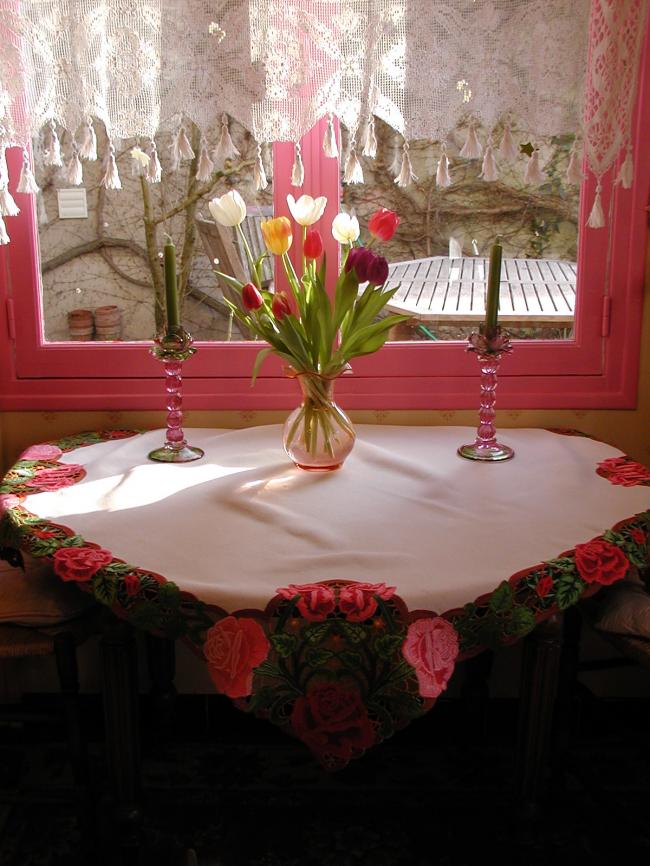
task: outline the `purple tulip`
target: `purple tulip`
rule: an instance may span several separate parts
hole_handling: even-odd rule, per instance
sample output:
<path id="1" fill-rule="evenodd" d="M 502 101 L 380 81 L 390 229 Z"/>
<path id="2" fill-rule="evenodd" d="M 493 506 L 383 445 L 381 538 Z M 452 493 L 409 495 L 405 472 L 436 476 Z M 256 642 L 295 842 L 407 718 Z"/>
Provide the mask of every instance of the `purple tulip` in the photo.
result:
<path id="1" fill-rule="evenodd" d="M 367 282 L 368 278 L 368 269 L 375 257 L 371 251 L 362 247 L 355 247 L 349 252 L 344 271 L 348 272 L 353 269 L 357 275 L 359 283 Z"/>
<path id="2" fill-rule="evenodd" d="M 381 256 L 373 255 L 373 259 L 367 268 L 367 278 L 370 283 L 379 286 L 383 285 L 387 281 L 389 274 L 389 268 L 387 260 Z"/>

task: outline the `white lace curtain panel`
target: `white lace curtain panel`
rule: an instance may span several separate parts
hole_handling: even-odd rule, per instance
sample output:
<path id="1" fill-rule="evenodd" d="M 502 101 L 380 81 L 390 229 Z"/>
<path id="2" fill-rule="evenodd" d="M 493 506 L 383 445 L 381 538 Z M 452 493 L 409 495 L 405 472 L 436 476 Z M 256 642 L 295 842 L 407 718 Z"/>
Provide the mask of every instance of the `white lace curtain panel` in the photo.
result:
<path id="1" fill-rule="evenodd" d="M 204 179 L 238 154 L 228 133 L 230 117 L 236 119 L 261 142 L 295 141 L 294 185 L 303 184 L 299 139 L 322 117 L 338 117 L 348 132 L 343 180 L 361 183 L 363 176 L 359 153 L 372 158 L 376 152 L 375 118 L 381 118 L 403 137 L 401 160 L 396 167 L 396 182 L 403 186 L 416 180 L 409 158 L 409 140 L 424 138 L 439 143 L 438 184 L 452 184 L 445 142 L 451 131 L 463 126 L 466 139 L 459 158 L 482 160 L 482 178 L 496 180 L 499 162 L 517 155 L 511 129 L 532 139 L 572 132 L 576 137 L 567 179 L 577 184 L 582 178 L 581 148 L 599 184 L 588 223 L 595 228 L 605 224 L 600 197 L 600 178 L 618 162 L 618 179 L 625 188 L 632 185 L 631 117 L 636 95 L 639 62 L 650 0 L 283 0 L 66 0 L 0 0 L 0 243 L 9 242 L 3 218 L 18 212 L 9 192 L 4 149 L 14 145 L 25 149 L 19 192 L 37 192 L 26 149 L 32 141 L 35 155 L 47 164 L 61 165 L 66 182 L 81 184 L 84 160 L 97 158 L 94 123 L 103 122 L 108 139 L 103 182 L 108 189 L 121 187 L 113 150 L 115 139 L 136 139 L 136 163 L 151 182 L 195 155 L 187 135 L 190 121 L 202 131 L 197 173 Z M 525 174 L 528 183 L 539 183 L 545 178 L 534 149 Z M 155 138 L 160 131 L 172 132 L 171 156 L 158 157 Z M 325 155 L 338 156 L 339 144 L 331 121 L 324 140 Z M 255 167 L 257 187 L 266 185 L 261 157 Z"/>

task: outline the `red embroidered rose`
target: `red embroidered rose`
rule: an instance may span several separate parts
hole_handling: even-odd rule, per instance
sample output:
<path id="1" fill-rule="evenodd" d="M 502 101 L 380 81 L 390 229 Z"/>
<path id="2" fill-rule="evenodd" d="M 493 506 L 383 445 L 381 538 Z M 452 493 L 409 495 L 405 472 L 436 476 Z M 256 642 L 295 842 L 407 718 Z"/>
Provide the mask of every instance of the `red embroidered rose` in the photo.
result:
<path id="1" fill-rule="evenodd" d="M 611 543 L 599 538 L 595 538 L 587 543 L 575 546 L 575 558 L 576 566 L 581 578 L 587 583 L 598 583 L 604 585 L 609 585 L 624 578 L 629 568 L 629 561 L 621 549 Z"/>
<path id="2" fill-rule="evenodd" d="M 17 496 L 13 494 L 0 494 L 0 513 L 3 513 L 8 510 L 17 507 L 21 504 L 21 499 Z"/>
<path id="3" fill-rule="evenodd" d="M 290 585 L 286 588 L 282 588 L 275 590 L 282 598 L 291 599 L 297 595 L 301 596 L 296 605 L 299 611 L 304 618 L 310 621 L 321 621 L 334 611 L 336 604 L 335 594 L 331 587 L 317 584 L 305 584 L 303 585 Z"/>
<path id="4" fill-rule="evenodd" d="M 218 691 L 232 698 L 240 698 L 250 695 L 252 690 L 253 669 L 259 665 L 267 658 L 270 647 L 269 642 L 260 624 L 252 618 L 228 616 L 215 624 L 209 629 L 203 648 L 210 675 Z"/>
<path id="5" fill-rule="evenodd" d="M 57 461 L 62 455 L 62 450 L 56 446 L 46 443 L 34 445 L 25 450 L 20 456 L 19 460 Z"/>
<path id="6" fill-rule="evenodd" d="M 54 468 L 49 468 L 37 470 L 35 476 L 26 482 L 26 486 L 38 488 L 43 491 L 54 491 L 74 484 L 85 476 L 85 470 L 82 466 L 74 464 L 61 464 Z"/>
<path id="7" fill-rule="evenodd" d="M 459 651 L 458 637 L 453 625 L 441 617 L 419 619 L 409 625 L 407 636 L 402 646 L 402 653 L 407 662 L 415 668 L 421 696 L 436 698 L 445 688 L 452 674 Z"/>
<path id="8" fill-rule="evenodd" d="M 650 471 L 642 464 L 631 460 L 626 456 L 610 458 L 599 463 L 597 467 L 597 474 L 608 479 L 613 485 L 629 486 L 633 486 L 646 483 L 650 483 Z"/>
<path id="9" fill-rule="evenodd" d="M 645 533 L 641 529 L 637 528 L 633 528 L 630 532 L 630 537 L 639 545 L 644 545 L 647 539 Z"/>
<path id="10" fill-rule="evenodd" d="M 348 762 L 355 753 L 369 748 L 375 742 L 373 728 L 366 709 L 357 690 L 337 682 L 324 682 L 311 687 L 305 697 L 298 698 L 292 711 L 291 724 L 294 732 L 320 759 L 334 758 Z"/>
<path id="11" fill-rule="evenodd" d="M 377 596 L 383 600 L 389 600 L 395 593 L 395 587 L 387 587 L 383 584 L 355 583 L 344 587 L 340 590 L 339 601 L 339 607 L 348 620 L 358 622 L 368 619 L 377 611 L 377 601 L 373 596 Z"/>
<path id="12" fill-rule="evenodd" d="M 80 547 L 61 548 L 54 553 L 53 560 L 55 573 L 64 581 L 71 581 L 84 582 L 88 581 L 103 567 L 107 565 L 112 561 L 113 557 L 110 551 L 97 547 L 84 546 Z"/>
<path id="13" fill-rule="evenodd" d="M 55 537 L 55 533 L 47 530 L 34 530 L 32 533 L 33 537 L 43 540 L 51 539 Z"/>
<path id="14" fill-rule="evenodd" d="M 547 596 L 552 589 L 554 585 L 552 577 L 550 575 L 544 574 L 539 579 L 536 585 L 535 590 L 539 598 L 543 598 Z"/>
<path id="15" fill-rule="evenodd" d="M 139 576 L 135 574 L 126 574 L 124 578 L 124 582 L 127 596 L 131 597 L 138 594 L 141 584 Z"/>

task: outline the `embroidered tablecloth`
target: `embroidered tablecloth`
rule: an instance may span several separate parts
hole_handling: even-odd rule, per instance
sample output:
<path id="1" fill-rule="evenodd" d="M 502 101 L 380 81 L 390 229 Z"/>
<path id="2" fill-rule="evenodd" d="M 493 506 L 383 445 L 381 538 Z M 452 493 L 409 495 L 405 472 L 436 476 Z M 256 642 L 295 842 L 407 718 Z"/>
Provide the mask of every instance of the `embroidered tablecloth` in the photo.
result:
<path id="1" fill-rule="evenodd" d="M 283 452 L 278 425 L 236 430 L 190 430 L 187 439 L 205 450 L 205 458 L 187 465 L 153 464 L 145 456 L 164 439 L 161 431 L 88 433 L 29 448 L 4 478 L 0 499 L 3 515 L 0 543 L 52 559 L 57 576 L 74 582 L 138 627 L 187 641 L 205 659 L 216 689 L 234 699 L 241 708 L 269 719 L 304 741 L 327 768 L 340 767 L 427 710 L 446 687 L 457 662 L 485 648 L 513 642 L 531 631 L 536 623 L 647 562 L 650 519 L 650 472 L 611 446 L 565 431 L 511 429 L 502 436 L 516 451 L 515 460 L 500 464 L 473 463 L 456 456 L 456 446 L 475 437 L 470 428 L 359 426 L 355 449 L 338 473 L 307 473 L 293 467 Z"/>

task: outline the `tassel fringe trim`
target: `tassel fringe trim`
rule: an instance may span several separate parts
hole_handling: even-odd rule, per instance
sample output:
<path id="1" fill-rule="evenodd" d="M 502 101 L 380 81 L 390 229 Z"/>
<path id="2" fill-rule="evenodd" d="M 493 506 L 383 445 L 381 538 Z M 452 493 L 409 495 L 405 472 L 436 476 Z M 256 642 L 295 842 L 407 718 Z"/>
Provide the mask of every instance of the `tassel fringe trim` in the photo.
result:
<path id="1" fill-rule="evenodd" d="M 118 190 L 123 189 L 119 175 L 115 158 L 115 149 L 111 141 L 109 142 L 107 155 L 104 172 L 101 182 L 105 189 L 110 190 Z"/>
<path id="2" fill-rule="evenodd" d="M 375 129 L 375 120 L 373 115 L 370 115 L 366 126 L 363 144 L 362 155 L 372 159 L 376 158 L 377 148 L 377 141 Z"/>
<path id="3" fill-rule="evenodd" d="M 17 187 L 17 192 L 27 194 L 35 194 L 39 192 L 39 188 L 32 171 L 29 156 L 26 150 L 23 150 L 23 160 L 20 177 Z"/>
<path id="4" fill-rule="evenodd" d="M 225 166 L 226 161 L 231 161 L 240 156 L 240 153 L 233 143 L 229 130 L 228 121 L 228 115 L 224 113 L 221 118 L 221 130 L 219 139 L 212 155 L 215 170 L 222 171 Z"/>
<path id="5" fill-rule="evenodd" d="M 337 144 L 336 133 L 334 127 L 332 113 L 328 114 L 327 127 L 324 135 L 323 146 L 324 155 L 329 158 L 337 158 L 339 153 Z"/>
<path id="6" fill-rule="evenodd" d="M 350 147 L 350 151 L 346 160 L 343 181 L 348 184 L 355 184 L 364 182 L 363 170 L 356 153 L 356 146 L 354 141 L 352 141 Z"/>
<path id="7" fill-rule="evenodd" d="M 449 170 L 449 160 L 448 158 L 446 144 L 443 143 L 441 147 L 441 155 L 437 165 L 436 178 L 436 183 L 438 187 L 447 188 L 451 186 L 453 182 Z"/>
<path id="8" fill-rule="evenodd" d="M 394 182 L 398 187 L 406 187 L 419 178 L 414 174 L 409 154 L 409 145 L 405 140 L 402 149 L 402 157 L 400 171 Z"/>
<path id="9" fill-rule="evenodd" d="M 597 184 L 595 198 L 587 223 L 588 227 L 595 229 L 604 227 L 606 223 L 601 198 L 602 189 L 600 179 Z"/>
<path id="10" fill-rule="evenodd" d="M 296 142 L 294 145 L 294 159 L 291 176 L 291 185 L 298 187 L 302 187 L 304 180 L 304 168 L 302 160 L 300 143 Z"/>

